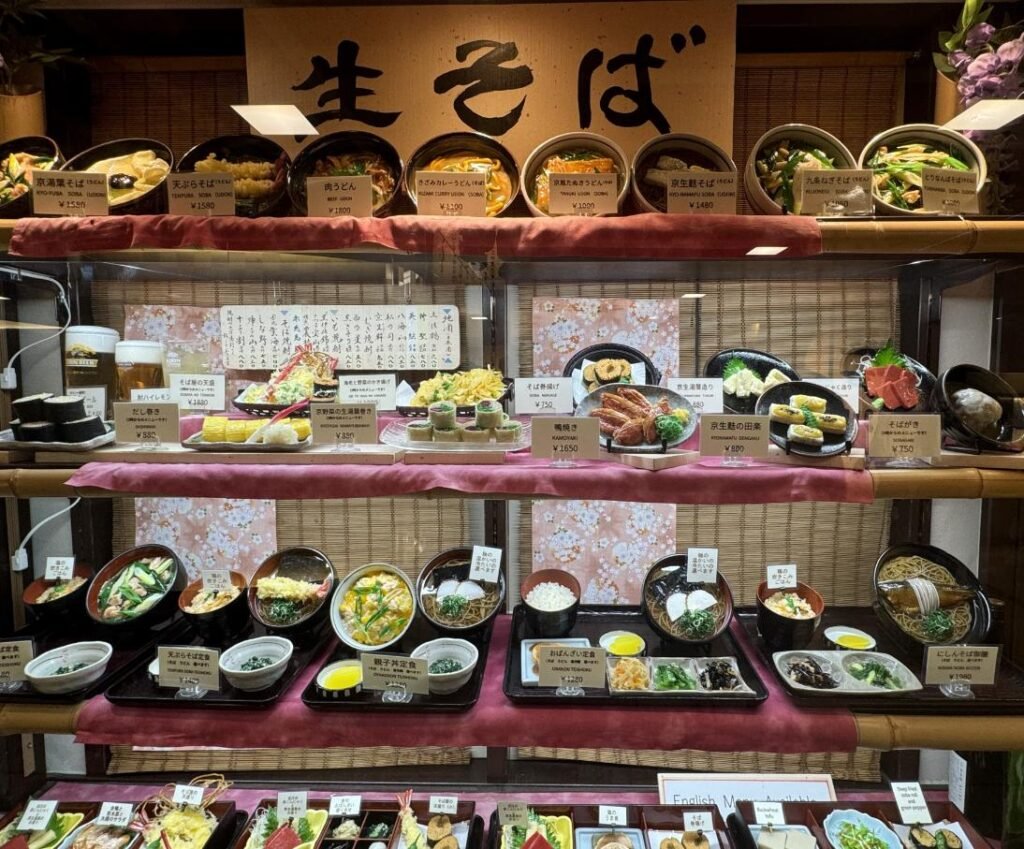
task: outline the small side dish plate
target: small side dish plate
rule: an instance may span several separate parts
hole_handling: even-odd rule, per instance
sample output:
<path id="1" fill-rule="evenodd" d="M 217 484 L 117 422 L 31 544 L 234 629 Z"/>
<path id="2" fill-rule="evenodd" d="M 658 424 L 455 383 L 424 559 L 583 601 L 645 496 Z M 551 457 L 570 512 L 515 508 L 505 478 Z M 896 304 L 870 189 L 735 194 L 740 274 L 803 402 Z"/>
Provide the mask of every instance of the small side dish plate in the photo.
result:
<path id="1" fill-rule="evenodd" d="M 110 423 L 106 423 L 107 433 L 84 442 L 72 443 L 55 441 L 51 442 L 26 441 L 16 440 L 11 429 L 0 431 L 0 450 L 27 450 L 65 452 L 69 453 L 76 452 L 90 451 L 114 443 L 116 435 L 113 427 Z"/>
<path id="2" fill-rule="evenodd" d="M 790 688 L 803 692 L 831 695 L 874 696 L 893 696 L 921 690 L 922 684 L 912 671 L 892 655 L 872 652 L 842 651 L 791 650 L 772 654 L 772 659 L 780 676 Z M 810 658 L 826 669 L 840 686 L 828 689 L 812 687 L 792 680 L 787 673 L 789 663 L 800 658 Z M 882 663 L 904 686 L 892 690 L 868 684 L 854 677 L 848 670 L 849 664 L 867 660 Z"/>

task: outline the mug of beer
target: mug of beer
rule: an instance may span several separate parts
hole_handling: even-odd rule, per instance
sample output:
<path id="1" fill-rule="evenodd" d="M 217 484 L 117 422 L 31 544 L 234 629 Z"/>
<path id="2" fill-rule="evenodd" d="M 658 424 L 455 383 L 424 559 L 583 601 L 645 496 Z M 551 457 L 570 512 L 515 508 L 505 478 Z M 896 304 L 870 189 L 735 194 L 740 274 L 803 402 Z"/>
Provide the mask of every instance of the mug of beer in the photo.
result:
<path id="1" fill-rule="evenodd" d="M 118 342 L 115 349 L 118 391 L 118 400 L 130 402 L 132 389 L 145 389 L 162 388 L 164 384 L 164 370 L 165 348 L 163 343 L 150 341 L 133 340 Z"/>

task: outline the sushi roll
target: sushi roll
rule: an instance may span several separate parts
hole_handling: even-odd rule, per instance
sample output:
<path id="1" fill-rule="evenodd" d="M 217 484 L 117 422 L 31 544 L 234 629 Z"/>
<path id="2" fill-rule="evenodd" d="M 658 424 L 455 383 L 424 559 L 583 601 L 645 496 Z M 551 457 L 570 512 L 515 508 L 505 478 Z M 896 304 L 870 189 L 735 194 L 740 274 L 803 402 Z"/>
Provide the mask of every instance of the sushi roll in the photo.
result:
<path id="1" fill-rule="evenodd" d="M 437 429 L 454 429 L 456 426 L 456 405 L 450 401 L 438 401 L 428 405 L 428 415 L 430 423 Z"/>
<path id="2" fill-rule="evenodd" d="M 44 419 L 52 423 L 59 424 L 78 420 L 86 417 L 84 397 L 62 396 L 52 396 L 42 401 Z"/>
<path id="3" fill-rule="evenodd" d="M 814 413 L 825 413 L 827 406 L 827 401 L 823 398 L 801 394 L 791 396 L 789 400 L 790 405 L 800 409 L 805 408 Z"/>
<path id="4" fill-rule="evenodd" d="M 819 429 L 826 433 L 843 434 L 846 432 L 847 424 L 847 419 L 843 416 L 824 413 L 815 415 Z"/>
<path id="5" fill-rule="evenodd" d="M 936 849 L 937 844 L 936 837 L 921 826 L 916 826 L 910 829 L 910 836 L 912 844 L 919 849 Z"/>
<path id="6" fill-rule="evenodd" d="M 489 428 L 483 428 L 477 425 L 465 425 L 461 430 L 462 441 L 468 443 L 486 443 L 490 441 L 491 431 Z"/>
<path id="7" fill-rule="evenodd" d="M 462 430 L 457 427 L 452 427 L 446 428 L 433 425 L 433 440 L 436 442 L 461 442 Z"/>
<path id="8" fill-rule="evenodd" d="M 61 442 L 82 443 L 106 434 L 106 427 L 99 416 L 89 416 L 70 422 L 61 423 L 57 426 Z"/>
<path id="9" fill-rule="evenodd" d="M 407 438 L 411 441 L 419 441 L 428 442 L 433 439 L 434 427 L 429 421 L 415 421 L 408 424 L 406 430 Z"/>
<path id="10" fill-rule="evenodd" d="M 10 423 L 10 428 L 12 432 L 13 438 L 16 442 L 17 441 L 21 440 L 21 423 L 19 419 L 13 419 Z"/>
<path id="11" fill-rule="evenodd" d="M 791 424 L 788 429 L 786 437 L 787 441 L 802 444 L 813 446 L 821 446 L 824 441 L 824 435 L 820 429 L 815 428 L 800 424 Z"/>
<path id="12" fill-rule="evenodd" d="M 500 443 L 513 443 L 519 441 L 522 431 L 522 426 L 519 422 L 508 420 L 494 430 L 495 440 Z"/>
<path id="13" fill-rule="evenodd" d="M 803 411 L 796 407 L 782 404 L 771 404 L 769 408 L 769 416 L 772 421 L 790 424 L 804 424 L 804 416 Z"/>
<path id="14" fill-rule="evenodd" d="M 52 393 L 42 393 L 23 397 L 12 402 L 12 408 L 20 421 L 29 422 L 36 422 L 46 420 L 43 402 L 53 397 Z"/>
<path id="15" fill-rule="evenodd" d="M 475 410 L 475 426 L 482 429 L 488 429 L 498 427 L 502 422 L 504 418 L 504 412 L 499 402 L 485 399 L 477 403 Z"/>
<path id="16" fill-rule="evenodd" d="M 56 440 L 57 430 L 56 425 L 50 422 L 29 422 L 20 425 L 21 439 L 27 442 L 52 442 Z"/>

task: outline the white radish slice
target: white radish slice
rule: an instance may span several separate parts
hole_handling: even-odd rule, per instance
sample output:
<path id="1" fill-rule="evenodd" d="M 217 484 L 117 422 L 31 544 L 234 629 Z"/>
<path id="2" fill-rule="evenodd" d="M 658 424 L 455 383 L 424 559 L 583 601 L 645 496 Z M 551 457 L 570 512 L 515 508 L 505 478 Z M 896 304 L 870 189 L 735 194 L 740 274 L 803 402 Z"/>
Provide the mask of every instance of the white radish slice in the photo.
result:
<path id="1" fill-rule="evenodd" d="M 444 580 L 437 588 L 436 593 L 436 601 L 439 603 L 448 597 L 457 594 L 459 586 L 459 581 L 452 579 Z"/>
<path id="2" fill-rule="evenodd" d="M 681 592 L 677 592 L 670 595 L 665 602 L 665 610 L 670 620 L 674 622 L 680 618 L 687 610 L 686 595 Z"/>
<path id="3" fill-rule="evenodd" d="M 472 601 L 484 598 L 485 594 L 484 590 L 476 583 L 472 581 L 463 581 L 458 586 L 456 595 L 463 597 L 468 601 Z"/>
<path id="4" fill-rule="evenodd" d="M 689 594 L 686 600 L 686 606 L 688 610 L 695 611 L 705 610 L 714 606 L 717 602 L 716 597 L 710 593 L 704 590 L 697 590 Z"/>

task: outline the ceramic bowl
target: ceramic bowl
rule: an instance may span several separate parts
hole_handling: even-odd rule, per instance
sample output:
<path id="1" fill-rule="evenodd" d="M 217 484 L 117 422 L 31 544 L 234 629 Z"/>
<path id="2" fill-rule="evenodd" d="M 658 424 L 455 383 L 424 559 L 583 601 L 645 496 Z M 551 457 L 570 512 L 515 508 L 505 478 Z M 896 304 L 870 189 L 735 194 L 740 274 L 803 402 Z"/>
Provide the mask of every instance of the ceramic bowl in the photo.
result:
<path id="1" fill-rule="evenodd" d="M 766 581 L 762 581 L 757 588 L 756 599 L 756 613 L 758 632 L 772 651 L 782 651 L 805 648 L 811 641 L 820 623 L 825 604 L 821 594 L 806 584 L 798 581 L 796 588 L 787 591 L 795 592 L 809 603 L 815 614 L 811 619 L 797 619 L 784 616 L 770 609 L 765 603 L 769 597 L 779 590 L 768 589 Z"/>
<path id="2" fill-rule="evenodd" d="M 587 132 L 572 132 L 556 136 L 537 146 L 528 157 L 521 172 L 521 191 L 532 215 L 536 217 L 546 217 L 551 213 L 538 207 L 535 200 L 536 194 L 536 181 L 544 163 L 549 157 L 566 151 L 584 149 L 593 150 L 613 160 L 619 174 L 617 206 L 620 212 L 629 193 L 630 177 L 630 165 L 624 152 L 616 143 L 602 136 Z"/>
<path id="3" fill-rule="evenodd" d="M 190 622 L 198 634 L 208 643 L 218 643 L 240 632 L 249 621 L 249 613 L 247 601 L 247 584 L 245 575 L 231 570 L 230 574 L 232 585 L 240 590 L 238 596 L 219 608 L 205 613 L 191 613 L 187 609 L 203 588 L 202 578 L 193 582 L 186 587 L 179 596 L 178 605 L 185 619 Z"/>
<path id="4" fill-rule="evenodd" d="M 273 185 L 266 195 L 256 198 L 247 198 L 236 195 L 235 204 L 235 215 L 249 218 L 286 215 L 290 210 L 291 205 L 287 190 L 288 175 L 292 160 L 280 145 L 266 137 L 253 135 L 228 135 L 207 140 L 193 147 L 183 156 L 174 169 L 178 173 L 194 173 L 198 162 L 206 159 L 212 154 L 219 159 L 235 163 L 256 162 L 272 162 Z"/>
<path id="5" fill-rule="evenodd" d="M 420 645 L 412 651 L 411 657 L 425 659 L 429 665 L 440 659 L 451 658 L 462 664 L 462 668 L 457 671 L 446 673 L 428 673 L 428 683 L 431 694 L 446 695 L 456 692 L 469 682 L 479 659 L 479 653 L 476 646 L 465 640 L 453 638 L 439 638 Z"/>
<path id="6" fill-rule="evenodd" d="M 706 645 L 716 639 L 729 625 L 732 618 L 734 605 L 730 585 L 720 570 L 715 585 L 692 583 L 686 581 L 688 554 L 676 553 L 660 559 L 653 564 L 644 579 L 641 598 L 641 609 L 653 630 L 666 642 L 690 645 Z M 702 606 L 691 608 L 691 595 L 699 591 L 710 593 L 722 606 L 722 612 L 712 632 L 705 637 L 691 638 L 674 633 L 663 621 L 661 610 L 664 606 L 667 613 L 673 606 L 673 596 L 682 596 L 683 609 L 708 609 Z"/>
<path id="7" fill-rule="evenodd" d="M 255 572 L 249 584 L 247 595 L 249 609 L 253 618 L 271 632 L 294 638 L 309 636 L 317 631 L 328 615 L 328 604 L 335 581 L 335 572 L 331 561 L 320 551 L 310 547 L 296 546 L 279 550 L 266 559 Z M 286 577 L 319 585 L 319 599 L 296 620 L 283 624 L 269 619 L 264 605 L 258 598 L 258 585 L 260 580 L 269 577 Z"/>
<path id="8" fill-rule="evenodd" d="M 1024 428 L 1016 419 L 1019 414 L 1015 407 L 1024 403 L 1018 399 L 1013 387 L 997 374 L 979 366 L 968 364 L 962 364 L 951 367 L 940 375 L 932 393 L 932 405 L 941 415 L 944 435 L 959 445 L 983 450 L 1017 452 L 1024 451 Z M 1002 417 L 989 429 L 980 429 L 970 421 L 954 403 L 953 397 L 958 391 L 970 388 L 983 392 L 998 402 L 1002 409 Z"/>
<path id="9" fill-rule="evenodd" d="M 543 569 L 531 573 L 521 584 L 521 598 L 524 608 L 526 623 L 531 633 L 539 637 L 565 637 L 571 632 L 575 624 L 580 604 L 581 588 L 577 579 L 566 571 L 555 569 Z M 531 591 L 541 583 L 557 583 L 571 591 L 576 600 L 568 607 L 555 611 L 541 610 L 530 605 L 526 600 Z"/>
<path id="10" fill-rule="evenodd" d="M 318 672 L 315 681 L 318 693 L 322 697 L 332 699 L 340 699 L 349 698 L 360 693 L 363 686 L 362 678 L 363 670 L 361 661 L 357 659 L 347 659 L 329 663 Z M 358 682 L 352 686 L 344 689 L 330 689 L 325 686 L 325 682 L 330 674 L 336 670 L 350 667 L 358 667 L 360 676 Z"/>
<path id="11" fill-rule="evenodd" d="M 333 597 L 330 610 L 331 623 L 337 636 L 342 643 L 358 651 L 376 651 L 384 649 L 397 643 L 406 633 L 414 620 L 416 611 L 416 589 L 409 577 L 399 568 L 387 563 L 370 563 L 356 569 L 342 580 Z M 342 616 L 341 607 L 344 600 L 349 591 L 361 577 L 374 572 L 384 572 L 398 577 L 407 588 L 412 598 L 412 610 L 403 627 L 385 641 L 375 645 L 362 643 L 352 635 Z"/>
<path id="12" fill-rule="evenodd" d="M 37 692 L 50 695 L 65 694 L 84 689 L 98 680 L 103 675 L 112 655 L 113 647 L 109 643 L 96 641 L 74 643 L 45 652 L 28 663 L 25 667 L 25 674 L 29 683 Z M 72 667 L 80 663 L 86 663 L 83 668 L 64 674 L 56 674 L 57 669 L 64 666 Z"/>
<path id="13" fill-rule="evenodd" d="M 12 154 L 25 153 L 35 156 L 51 157 L 55 160 L 49 171 L 58 171 L 63 162 L 63 157 L 57 144 L 54 140 L 44 136 L 26 136 L 18 138 L 11 139 L 0 144 L 0 161 L 4 161 Z M 0 218 L 15 219 L 33 215 L 33 210 L 31 190 L 7 202 L 0 205 Z"/>
<path id="14" fill-rule="evenodd" d="M 243 641 L 228 649 L 220 655 L 219 668 L 231 686 L 243 691 L 250 692 L 263 690 L 272 686 L 284 675 L 293 653 L 293 644 L 288 638 L 269 635 Z M 268 666 L 253 671 L 245 671 L 240 668 L 246 661 L 255 656 L 269 656 L 273 662 Z"/>
<path id="15" fill-rule="evenodd" d="M 72 626 L 85 617 L 85 600 L 89 587 L 89 582 L 92 576 L 92 570 L 88 565 L 76 562 L 73 572 L 74 576 L 86 579 L 85 583 L 65 595 L 48 602 L 38 602 L 39 596 L 56 582 L 40 578 L 33 581 L 24 590 L 22 598 L 30 617 L 35 620 L 51 623 L 55 626 Z"/>
<path id="16" fill-rule="evenodd" d="M 89 585 L 86 597 L 86 607 L 88 614 L 93 621 L 108 627 L 125 631 L 148 628 L 167 619 L 173 615 L 177 606 L 177 597 L 185 582 L 185 570 L 178 557 L 172 550 L 164 546 L 155 544 L 147 544 L 126 551 L 116 556 L 101 569 Z M 114 580 L 121 571 L 134 561 L 153 557 L 170 558 L 172 562 L 172 576 L 169 581 L 170 588 L 153 607 L 136 617 L 117 621 L 103 620 L 99 606 L 99 597 L 102 589 L 109 581 Z"/>
<path id="17" fill-rule="evenodd" d="M 633 197 L 644 212 L 667 212 L 667 190 L 661 185 L 647 182 L 645 178 L 648 171 L 654 167 L 661 156 L 670 156 L 681 159 L 691 166 L 696 166 L 714 172 L 737 172 L 737 166 L 729 155 L 716 144 L 699 136 L 679 133 L 669 133 L 652 138 L 641 146 L 634 155 L 631 167 L 631 184 Z M 694 176 L 701 176 L 698 171 Z"/>
<path id="18" fill-rule="evenodd" d="M 472 554 L 472 547 L 460 547 L 441 552 L 429 561 L 420 573 L 416 583 L 416 592 L 417 604 L 427 620 L 441 633 L 463 634 L 481 630 L 504 608 L 506 588 L 504 570 L 499 571 L 497 583 L 474 582 L 486 591 L 492 590 L 497 593 L 497 599 L 493 606 L 480 621 L 467 625 L 455 625 L 446 623 L 431 613 L 433 597 L 441 583 L 448 580 L 468 581 Z M 424 603 L 424 599 L 429 599 L 428 603 Z"/>
<path id="19" fill-rule="evenodd" d="M 100 161 L 131 154 L 145 150 L 151 150 L 172 169 L 175 162 L 173 153 L 167 145 L 155 140 L 142 138 L 127 138 L 102 143 L 77 154 L 65 163 L 60 170 L 65 171 L 87 171 L 89 167 Z M 156 186 L 134 200 L 110 205 L 109 215 L 140 214 L 158 214 L 167 212 L 167 187 L 165 178 Z"/>

